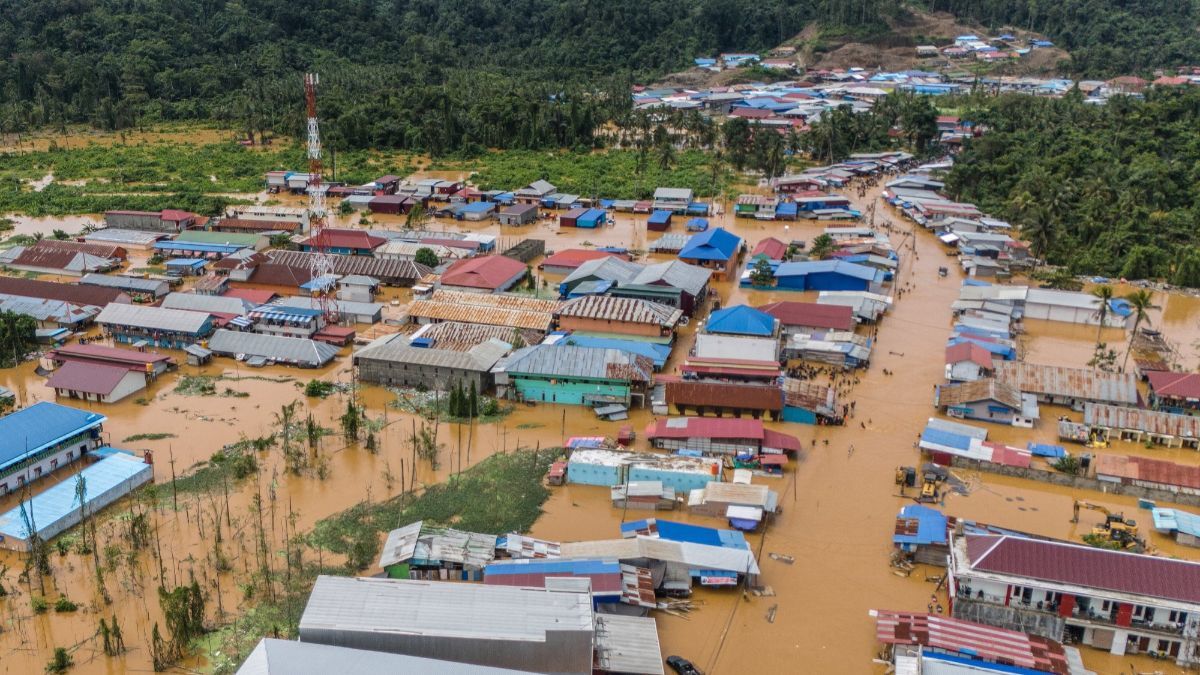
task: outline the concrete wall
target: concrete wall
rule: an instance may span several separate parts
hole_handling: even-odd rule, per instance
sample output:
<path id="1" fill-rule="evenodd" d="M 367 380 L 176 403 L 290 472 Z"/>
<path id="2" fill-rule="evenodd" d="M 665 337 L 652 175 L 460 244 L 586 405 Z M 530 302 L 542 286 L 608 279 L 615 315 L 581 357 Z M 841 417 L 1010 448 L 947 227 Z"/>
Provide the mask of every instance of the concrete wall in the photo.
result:
<path id="1" fill-rule="evenodd" d="M 1200 506 L 1200 495 L 1190 494 L 1163 489 L 1118 483 L 1110 481 L 1102 481 L 1092 477 L 1074 476 L 1052 470 L 1007 466 L 962 457 L 954 456 L 951 461 L 952 466 L 1012 476 L 1080 489 L 1088 489 L 1108 493 L 1176 503 L 1181 505 Z"/>
<path id="2" fill-rule="evenodd" d="M 454 381 L 460 381 L 468 390 L 473 382 L 479 393 L 490 391 L 494 383 L 490 373 L 435 366 L 406 363 L 366 357 L 356 357 L 355 362 L 358 367 L 360 380 L 388 386 L 415 387 L 423 386 L 431 390 L 448 391 Z"/>
<path id="3" fill-rule="evenodd" d="M 767 361 L 777 361 L 779 354 L 779 340 L 773 337 L 754 337 L 720 334 L 698 333 L 695 338 L 694 353 L 699 358 L 725 358 Z"/>

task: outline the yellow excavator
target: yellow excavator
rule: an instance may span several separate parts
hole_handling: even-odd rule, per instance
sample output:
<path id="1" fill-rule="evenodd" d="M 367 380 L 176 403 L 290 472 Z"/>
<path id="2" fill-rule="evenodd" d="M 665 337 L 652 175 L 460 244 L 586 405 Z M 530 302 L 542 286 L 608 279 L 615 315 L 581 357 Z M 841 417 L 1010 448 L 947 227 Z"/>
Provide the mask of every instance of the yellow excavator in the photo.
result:
<path id="1" fill-rule="evenodd" d="M 1104 506 L 1081 500 L 1075 500 L 1073 507 L 1073 517 L 1071 522 L 1078 523 L 1080 509 L 1100 511 L 1106 517 L 1104 522 L 1093 527 L 1090 535 L 1101 540 L 1114 543 L 1125 549 L 1141 552 L 1146 550 L 1145 542 L 1140 538 L 1137 523 L 1131 519 L 1126 519 L 1122 513 L 1114 513 Z"/>

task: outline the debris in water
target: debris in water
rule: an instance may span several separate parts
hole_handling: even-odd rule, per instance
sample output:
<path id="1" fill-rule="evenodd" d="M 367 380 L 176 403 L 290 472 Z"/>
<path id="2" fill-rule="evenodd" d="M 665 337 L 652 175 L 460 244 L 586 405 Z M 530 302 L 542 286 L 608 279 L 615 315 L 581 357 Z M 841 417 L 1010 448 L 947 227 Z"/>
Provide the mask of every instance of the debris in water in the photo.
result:
<path id="1" fill-rule="evenodd" d="M 769 554 L 770 559 L 788 564 L 793 564 L 795 560 L 793 556 L 789 555 L 776 553 L 773 552 Z"/>
<path id="2" fill-rule="evenodd" d="M 768 610 L 766 617 L 769 623 L 774 623 L 775 617 L 777 612 L 778 606 L 777 604 L 771 606 Z"/>
<path id="3" fill-rule="evenodd" d="M 757 597 L 774 597 L 776 594 L 771 586 L 756 586 L 751 588 L 751 594 Z"/>

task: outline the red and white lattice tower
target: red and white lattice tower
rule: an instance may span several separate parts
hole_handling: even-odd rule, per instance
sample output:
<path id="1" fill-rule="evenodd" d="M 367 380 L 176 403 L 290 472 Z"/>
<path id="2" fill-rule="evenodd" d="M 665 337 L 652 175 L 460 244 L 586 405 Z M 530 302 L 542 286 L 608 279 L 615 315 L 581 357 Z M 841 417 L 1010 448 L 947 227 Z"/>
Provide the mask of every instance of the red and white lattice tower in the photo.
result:
<path id="1" fill-rule="evenodd" d="M 309 180 L 307 189 L 309 198 L 309 240 L 312 244 L 309 268 L 314 280 L 333 275 L 334 270 L 333 260 L 328 251 L 326 228 L 325 192 L 322 188 L 322 166 L 321 145 L 316 107 L 316 87 L 319 81 L 318 74 L 308 72 L 304 77 L 304 82 L 307 116 L 307 153 L 309 165 Z M 333 284 L 329 283 L 313 291 L 320 307 L 327 317 L 334 317 L 335 311 L 331 296 Z"/>

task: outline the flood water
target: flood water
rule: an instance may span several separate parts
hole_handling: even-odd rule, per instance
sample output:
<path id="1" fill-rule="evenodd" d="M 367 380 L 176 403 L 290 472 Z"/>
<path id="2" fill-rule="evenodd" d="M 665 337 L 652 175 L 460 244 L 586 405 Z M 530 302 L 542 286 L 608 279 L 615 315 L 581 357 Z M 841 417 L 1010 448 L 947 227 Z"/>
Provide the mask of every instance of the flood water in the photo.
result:
<path id="1" fill-rule="evenodd" d="M 895 514 L 908 500 L 897 495 L 893 470 L 920 461 L 913 444 L 932 409 L 932 388 L 943 376 L 943 347 L 951 329 L 951 309 L 962 279 L 936 239 L 881 208 L 875 222 L 895 222 L 894 243 L 905 242 L 896 288 L 908 288 L 881 325 L 872 363 L 844 399 L 857 401 L 856 413 L 843 428 L 770 423 L 800 438 L 808 449 L 784 477 L 766 480 L 780 493 L 783 511 L 762 534 L 750 535 L 771 597 L 699 589 L 695 609 L 686 618 L 657 614 L 663 653 L 685 655 L 707 673 L 883 672 L 870 661 L 877 651 L 870 608 L 925 611 L 939 570 L 921 568 L 905 579 L 888 565 Z M 193 572 L 209 593 L 209 621 L 227 620 L 244 601 L 238 588 L 255 566 L 251 506 L 255 493 L 262 496 L 272 548 L 282 551 L 288 533 L 309 531 L 318 520 L 365 499 L 381 500 L 400 492 L 400 473 L 411 471 L 410 417 L 388 406 L 392 393 L 367 384 L 358 390 L 370 418 L 386 423 L 375 455 L 334 435 L 325 438 L 319 454 L 328 461 L 328 476 L 288 474 L 278 448 L 261 455 L 259 477 L 231 486 L 223 550 L 233 569 L 216 575 L 209 560 L 214 547 L 213 523 L 226 497 L 185 497 L 176 511 L 168 506 L 151 513 L 160 532 L 167 586 L 185 582 Z M 319 372 L 278 367 L 248 369 L 226 358 L 202 369 L 185 366 L 151 385 L 146 406 L 131 398 L 114 405 L 82 404 L 108 416 L 105 431 L 113 446 L 153 451 L 158 489 L 169 491 L 172 471 L 181 476 L 225 444 L 274 432 L 280 406 L 300 400 L 299 420 L 310 414 L 331 429 L 347 403 L 342 391 L 324 400 L 304 398 L 301 386 L 312 377 L 351 384 L 348 349 L 335 362 Z M 50 554 L 54 572 L 45 594 L 53 601 L 62 591 L 81 606 L 74 614 L 33 614 L 29 596 L 40 593 L 36 583 L 17 582 L 23 556 L 1 552 L 0 577 L 11 595 L 0 600 L 0 673 L 40 673 L 55 646 L 73 648 L 77 673 L 148 672 L 150 628 L 162 620 L 154 594 L 160 572 L 145 552 L 105 576 L 112 604 L 99 599 L 90 556 Z M 1069 490 L 995 475 L 958 472 L 973 488 L 969 496 L 950 495 L 944 506 L 949 514 L 1054 537 L 1076 539 L 1091 528 L 1086 513 L 1078 526 L 1070 523 L 1072 499 L 1083 498 L 1148 520 L 1131 499 Z M 500 423 L 478 426 L 461 454 L 455 425 L 442 425 L 443 460 L 439 472 L 420 463 L 417 482 L 433 483 L 491 454 L 525 446 L 555 447 L 572 435 L 614 435 L 622 423 L 600 421 L 582 406 L 521 406 Z M 607 489 L 572 485 L 555 488 L 531 534 L 559 541 L 617 537 L 623 512 L 611 507 Z M 551 219 L 526 227 L 436 221 L 429 227 L 489 232 L 513 243 L 524 237 L 545 238 L 550 251 L 591 243 L 643 249 L 658 233 L 646 234 L 644 217 L 618 213 L 615 225 L 597 230 L 559 230 Z M 1029 361 L 1083 366 L 1091 355 L 1095 328 L 1031 322 L 1023 347 Z M 1152 322 L 1180 345 L 1194 367 L 1200 300 L 1161 294 Z M 711 220 L 745 237 L 751 247 L 765 236 L 811 241 L 824 227 L 813 222 L 767 223 L 724 215 Z M 1082 648 L 1086 665 L 1099 673 L 1177 671 L 1173 666 Z M 30 364 L 0 372 L 0 384 L 16 391 L 25 404 L 54 397 Z M 1042 423 L 1034 430 L 989 426 L 991 438 L 1021 445 L 1030 440 L 1055 442 L 1054 418 L 1066 412 L 1044 408 Z M 100 617 L 118 615 L 130 652 L 119 658 L 104 657 L 95 635 Z M 808 298 L 809 294 L 748 292 L 727 282 L 716 285 L 724 305 Z M 181 375 L 220 375 L 217 397 L 184 396 L 173 391 Z M 1117 442 L 1109 452 L 1145 454 L 1190 463 L 1200 462 L 1195 451 L 1154 449 Z M 119 517 L 125 502 L 102 515 L 101 542 L 125 545 Z M 1168 555 L 1200 559 L 1200 552 L 1151 533 L 1152 544 Z M 696 324 L 683 330 L 666 372 L 672 372 L 688 351 Z M 678 511 L 656 515 L 720 527 L 723 522 Z M 371 215 L 372 227 L 402 227 L 403 217 Z M 653 419 L 648 410 L 634 410 L 630 422 L 640 432 Z M 172 433 L 173 438 L 125 443 L 125 437 L 148 433 Z M 794 565 L 772 560 L 770 552 L 793 556 Z M 876 197 L 875 192 L 854 198 L 860 208 Z M 1125 338 L 1115 329 L 1104 337 L 1117 345 Z M 938 266 L 951 267 L 949 278 L 938 278 Z M 391 289 L 384 301 L 408 295 Z M 3 510 L 16 505 L 11 497 L 0 501 Z M 625 514 L 631 520 L 650 515 L 641 511 Z M 249 397 L 224 396 L 226 388 Z M 773 624 L 766 616 L 777 605 Z"/>

